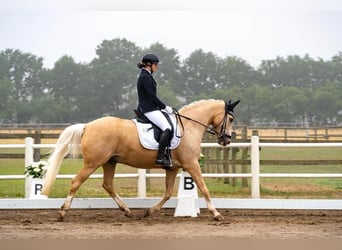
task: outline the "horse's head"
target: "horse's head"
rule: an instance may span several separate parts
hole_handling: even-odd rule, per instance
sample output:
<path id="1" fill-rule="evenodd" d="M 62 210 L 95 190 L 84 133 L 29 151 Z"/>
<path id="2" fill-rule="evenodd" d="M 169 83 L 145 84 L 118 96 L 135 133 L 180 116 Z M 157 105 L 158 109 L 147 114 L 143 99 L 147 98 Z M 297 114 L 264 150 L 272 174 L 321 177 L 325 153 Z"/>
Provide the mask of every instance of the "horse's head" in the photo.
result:
<path id="1" fill-rule="evenodd" d="M 224 115 L 222 120 L 217 126 L 217 127 L 221 125 L 220 131 L 217 138 L 217 143 L 223 146 L 229 145 L 231 141 L 231 137 L 232 125 L 234 118 L 234 109 L 236 105 L 240 102 L 240 100 L 236 100 L 233 104 L 230 99 L 228 102 L 225 102 L 225 106 Z"/>

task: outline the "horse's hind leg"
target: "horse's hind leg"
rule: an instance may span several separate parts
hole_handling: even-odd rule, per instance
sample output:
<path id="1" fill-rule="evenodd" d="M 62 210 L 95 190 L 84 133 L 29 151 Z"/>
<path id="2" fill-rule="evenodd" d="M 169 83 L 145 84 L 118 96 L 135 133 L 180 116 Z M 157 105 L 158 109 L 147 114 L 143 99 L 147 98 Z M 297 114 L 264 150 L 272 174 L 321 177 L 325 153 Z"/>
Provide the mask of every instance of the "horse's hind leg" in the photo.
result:
<path id="1" fill-rule="evenodd" d="M 125 216 L 132 218 L 133 216 L 130 210 L 126 204 L 125 204 L 117 193 L 114 189 L 113 180 L 115 174 L 115 170 L 116 164 L 114 164 L 106 163 L 103 167 L 104 174 L 103 179 L 103 187 L 115 201 L 120 209 L 121 210 L 125 212 Z"/>
<path id="2" fill-rule="evenodd" d="M 63 221 L 65 216 L 66 212 L 71 206 L 72 201 L 75 194 L 78 189 L 84 182 L 96 169 L 96 167 L 88 166 L 85 165 L 72 180 L 70 189 L 67 197 L 64 203 L 58 213 L 58 221 Z"/>

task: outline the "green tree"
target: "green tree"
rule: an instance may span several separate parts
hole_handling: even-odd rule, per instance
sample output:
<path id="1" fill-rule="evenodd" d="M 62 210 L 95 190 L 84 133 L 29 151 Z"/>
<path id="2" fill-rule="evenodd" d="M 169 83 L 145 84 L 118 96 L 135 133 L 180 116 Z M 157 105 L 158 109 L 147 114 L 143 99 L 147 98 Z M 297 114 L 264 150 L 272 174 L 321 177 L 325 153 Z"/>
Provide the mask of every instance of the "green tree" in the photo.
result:
<path id="1" fill-rule="evenodd" d="M 113 115 L 121 117 L 130 118 L 134 115 L 132 111 L 137 105 L 136 81 L 140 70 L 135 67 L 145 53 L 156 53 L 160 58 L 159 70 L 154 76 L 158 83 L 158 95 L 166 104 L 176 107 L 194 100 L 214 98 L 225 100 L 241 100 L 237 114 L 237 121 L 241 123 L 280 123 L 295 122 L 303 123 L 307 121 L 314 125 L 340 124 L 342 120 L 342 52 L 338 53 L 326 62 L 320 58 L 314 59 L 307 55 L 303 56 L 293 55 L 263 61 L 256 70 L 241 58 L 233 56 L 221 58 L 210 52 L 205 52 L 200 49 L 196 50 L 187 58 L 181 62 L 177 50 L 167 48 L 158 42 L 143 50 L 126 39 L 103 40 L 96 50 L 96 57 L 88 64 L 76 63 L 71 56 L 62 56 L 55 64 L 53 69 L 47 70 L 42 67 L 43 59 L 34 55 L 11 49 L 0 51 L 0 123 L 48 122 L 86 122 L 105 115 Z"/>
<path id="2" fill-rule="evenodd" d="M 46 73 L 48 80 L 46 91 L 50 98 L 42 98 L 42 100 L 36 102 L 36 106 L 39 102 L 47 104 L 53 110 L 58 111 L 58 114 L 56 114 L 54 122 L 74 122 L 79 120 L 77 116 L 79 109 L 79 100 L 83 98 L 87 98 L 87 96 L 84 96 L 85 93 L 81 91 L 83 82 L 83 77 L 82 64 L 75 63 L 74 59 L 72 57 L 65 55 L 60 58 L 55 64 L 53 69 Z M 56 108 L 52 108 L 52 105 L 57 105 Z M 46 113 L 43 111 L 42 115 Z M 43 118 L 40 119 L 44 120 Z"/>
<path id="3" fill-rule="evenodd" d="M 92 74 L 94 79 L 94 93 L 92 101 L 97 108 L 98 114 L 101 115 L 109 114 L 124 117 L 132 117 L 132 110 L 128 113 L 126 108 L 136 106 L 137 98 L 132 98 L 132 97 L 136 91 L 136 86 L 135 86 L 138 73 L 136 65 L 140 59 L 141 49 L 134 44 L 125 39 L 115 39 L 113 40 L 105 40 L 97 47 L 96 51 L 97 57 L 91 62 L 90 66 L 92 70 Z"/>
<path id="4" fill-rule="evenodd" d="M 265 123 L 269 122 L 273 120 L 272 104 L 269 97 L 271 97 L 273 93 L 272 89 L 268 86 L 261 86 L 253 83 L 250 87 L 244 88 L 242 90 L 242 98 L 241 108 L 244 114 L 250 122 L 257 123 Z"/>
<path id="5" fill-rule="evenodd" d="M 272 92 L 268 98 L 269 102 L 269 108 L 273 118 L 274 122 L 283 123 L 305 123 L 306 114 L 308 113 L 308 99 L 305 93 L 305 91 L 300 88 L 292 86 L 285 86 L 281 87 L 273 88 Z"/>
<path id="6" fill-rule="evenodd" d="M 190 55 L 184 62 L 182 70 L 182 75 L 185 81 L 184 95 L 188 97 L 192 97 L 206 92 L 210 92 L 217 88 L 219 83 L 218 78 L 217 71 L 219 63 L 219 59 L 216 55 L 211 52 L 206 53 L 199 49 L 190 54 Z"/>
<path id="7" fill-rule="evenodd" d="M 225 58 L 220 60 L 219 61 L 218 71 L 216 72 L 218 80 L 218 84 L 217 88 L 230 88 L 233 86 L 237 86 L 246 87 L 252 84 L 260 82 L 261 76 L 259 72 L 257 71 L 244 60 L 238 57 L 234 56 L 229 56 Z"/>
<path id="8" fill-rule="evenodd" d="M 34 118 L 34 112 L 30 105 L 32 100 L 39 97 L 43 94 L 44 84 L 41 80 L 41 75 L 43 71 L 42 64 L 43 59 L 29 53 L 24 53 L 19 50 L 7 49 L 0 52 L 0 79 L 7 79 L 11 84 L 12 90 L 10 91 L 11 97 L 6 99 L 13 101 L 11 103 L 13 106 L 13 113 L 7 122 L 23 123 L 28 122 Z"/>
<path id="9" fill-rule="evenodd" d="M 312 104 L 310 105 L 311 111 L 311 120 L 312 124 L 318 125 L 329 124 L 334 125 L 341 121 L 342 101 L 342 85 L 339 83 L 331 82 L 327 82 L 326 84 L 321 86 L 314 91 L 312 97 Z"/>
<path id="10" fill-rule="evenodd" d="M 259 70 L 264 76 L 264 80 L 268 86 L 269 85 L 279 87 L 285 86 L 308 87 L 312 87 L 317 85 L 325 78 L 320 69 L 324 68 L 324 61 L 322 60 L 316 61 L 307 55 L 302 58 L 297 55 L 292 56 L 288 56 L 287 58 L 279 57 L 274 60 L 266 60 L 261 63 Z"/>
<path id="11" fill-rule="evenodd" d="M 339 82 L 341 86 L 342 84 L 342 52 L 339 52 L 337 55 L 333 56 L 330 62 L 329 61 L 331 72 L 330 70 L 331 74 L 330 80 L 335 82 Z"/>
<path id="12" fill-rule="evenodd" d="M 12 119 L 12 115 L 15 111 L 15 103 L 12 96 L 13 86 L 11 82 L 7 78 L 3 78 L 1 79 L 0 80 L 0 101 L 1 99 L 0 106 L 0 123 L 11 120 Z"/>
<path id="13" fill-rule="evenodd" d="M 59 102 L 56 100 L 50 95 L 42 95 L 41 98 L 34 99 L 31 104 L 31 106 L 34 111 L 35 115 L 35 119 L 37 123 L 72 123 L 73 120 L 68 120 L 70 111 L 67 106 L 63 102 Z"/>

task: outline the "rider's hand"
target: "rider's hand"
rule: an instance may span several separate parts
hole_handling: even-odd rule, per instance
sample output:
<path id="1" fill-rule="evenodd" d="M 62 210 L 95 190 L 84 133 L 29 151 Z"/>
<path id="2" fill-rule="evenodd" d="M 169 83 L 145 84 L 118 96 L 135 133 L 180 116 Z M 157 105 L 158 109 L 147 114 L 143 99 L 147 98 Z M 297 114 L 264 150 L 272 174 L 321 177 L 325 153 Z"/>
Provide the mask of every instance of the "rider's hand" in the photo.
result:
<path id="1" fill-rule="evenodd" d="M 173 108 L 169 106 L 165 106 L 167 107 L 164 109 L 166 112 L 171 114 L 172 112 L 173 114 Z"/>

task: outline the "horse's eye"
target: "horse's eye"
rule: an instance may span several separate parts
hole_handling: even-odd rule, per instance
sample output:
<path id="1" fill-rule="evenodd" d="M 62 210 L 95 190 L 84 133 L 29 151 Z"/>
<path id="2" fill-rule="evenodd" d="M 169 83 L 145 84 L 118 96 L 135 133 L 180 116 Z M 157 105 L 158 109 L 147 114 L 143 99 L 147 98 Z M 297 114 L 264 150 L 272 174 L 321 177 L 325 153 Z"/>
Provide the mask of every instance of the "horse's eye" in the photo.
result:
<path id="1" fill-rule="evenodd" d="M 232 123 L 234 119 L 233 118 L 229 118 L 229 122 Z"/>

